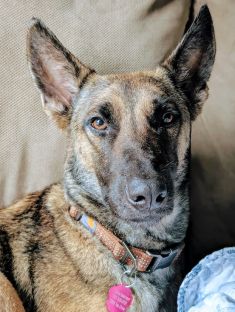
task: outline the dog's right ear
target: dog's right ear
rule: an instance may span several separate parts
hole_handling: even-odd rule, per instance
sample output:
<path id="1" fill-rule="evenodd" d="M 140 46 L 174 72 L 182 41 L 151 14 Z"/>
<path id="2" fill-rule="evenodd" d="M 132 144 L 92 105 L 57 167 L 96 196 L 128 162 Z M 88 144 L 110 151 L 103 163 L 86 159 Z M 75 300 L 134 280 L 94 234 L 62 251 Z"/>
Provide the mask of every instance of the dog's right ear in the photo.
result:
<path id="1" fill-rule="evenodd" d="M 71 53 L 64 47 L 56 37 L 39 19 L 33 18 L 31 26 L 29 29 L 27 39 L 27 53 L 28 59 L 33 76 L 40 91 L 44 108 L 45 108 L 46 112 L 54 118 L 61 129 L 66 128 L 69 123 L 71 114 L 73 101 L 82 86 L 90 75 L 95 72 L 84 65 Z"/>

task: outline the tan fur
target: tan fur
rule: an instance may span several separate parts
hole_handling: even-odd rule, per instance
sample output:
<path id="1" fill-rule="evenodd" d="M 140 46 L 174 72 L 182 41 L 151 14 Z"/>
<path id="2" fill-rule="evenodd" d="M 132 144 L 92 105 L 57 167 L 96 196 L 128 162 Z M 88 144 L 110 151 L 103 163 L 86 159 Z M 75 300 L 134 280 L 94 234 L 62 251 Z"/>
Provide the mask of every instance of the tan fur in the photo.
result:
<path id="1" fill-rule="evenodd" d="M 18 295 L 15 290 L 10 283 L 0 271 L 0 311 L 3 312 L 25 312 L 21 301 L 18 296 Z"/>

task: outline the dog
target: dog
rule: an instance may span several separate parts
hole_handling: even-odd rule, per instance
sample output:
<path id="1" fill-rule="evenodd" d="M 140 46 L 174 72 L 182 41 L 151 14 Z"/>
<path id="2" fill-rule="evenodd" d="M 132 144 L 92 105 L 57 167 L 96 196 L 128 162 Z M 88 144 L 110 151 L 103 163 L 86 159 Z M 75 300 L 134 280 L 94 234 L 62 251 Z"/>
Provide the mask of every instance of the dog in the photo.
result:
<path id="1" fill-rule="evenodd" d="M 0 210 L 0 277 L 8 283 L 7 290 L 1 282 L 0 293 L 11 299 L 12 305 L 1 302 L 1 311 L 51 312 L 56 311 L 76 312 L 129 311 L 165 312 L 176 311 L 176 296 L 179 283 L 180 260 L 189 217 L 189 176 L 191 125 L 196 118 L 208 96 L 208 83 L 215 57 L 215 41 L 213 23 L 208 7 L 203 5 L 198 15 L 175 50 L 153 71 L 115 74 L 102 76 L 83 64 L 63 46 L 52 32 L 39 20 L 34 18 L 28 32 L 27 41 L 27 55 L 33 77 L 40 92 L 45 111 L 67 134 L 68 140 L 63 182 L 51 185 L 42 191 L 30 194 L 10 207 Z M 23 304 L 17 303 L 20 297 Z"/>

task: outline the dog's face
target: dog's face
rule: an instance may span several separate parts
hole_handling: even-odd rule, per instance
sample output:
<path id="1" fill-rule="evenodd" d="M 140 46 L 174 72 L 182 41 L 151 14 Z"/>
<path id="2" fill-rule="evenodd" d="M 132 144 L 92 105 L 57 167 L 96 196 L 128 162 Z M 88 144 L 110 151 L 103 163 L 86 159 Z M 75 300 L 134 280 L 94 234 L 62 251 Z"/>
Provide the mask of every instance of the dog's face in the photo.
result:
<path id="1" fill-rule="evenodd" d="M 164 216 L 172 212 L 174 205 L 174 200 L 177 196 L 177 184 L 181 184 L 182 176 L 182 168 L 187 160 L 189 143 L 190 125 L 190 114 L 186 107 L 184 102 L 170 81 L 164 70 L 160 69 L 156 72 L 115 75 L 101 77 L 96 75 L 84 86 L 76 103 L 71 120 L 72 150 L 69 154 L 65 174 L 65 184 L 69 196 L 75 203 L 82 196 L 92 203 L 96 201 L 96 206 L 104 206 L 108 208 L 104 215 L 110 214 L 126 221 L 145 222 L 158 221 Z M 182 188 L 181 198 L 186 197 Z M 103 208 L 99 207 L 97 212 L 103 212 Z M 78 186 L 80 190 L 74 189 L 74 185 Z M 94 214 L 94 207 L 90 212 Z"/>
<path id="2" fill-rule="evenodd" d="M 84 65 L 62 46 L 56 37 L 38 20 L 34 20 L 28 36 L 28 55 L 34 77 L 41 92 L 44 106 L 47 112 L 51 114 L 61 128 L 67 128 L 69 142 L 65 167 L 64 186 L 66 195 L 72 203 L 81 205 L 86 212 L 104 223 L 116 228 L 120 235 L 129 234 L 129 241 L 136 243 L 137 238 L 131 235 L 132 231 L 141 233 L 141 241 L 149 236 L 161 240 L 177 241 L 182 239 L 186 231 L 188 212 L 188 165 L 190 153 L 190 143 L 191 121 L 195 119 L 207 97 L 207 85 L 215 55 L 215 46 L 212 20 L 207 7 L 203 7 L 199 15 L 174 52 L 155 71 L 101 76 Z"/>

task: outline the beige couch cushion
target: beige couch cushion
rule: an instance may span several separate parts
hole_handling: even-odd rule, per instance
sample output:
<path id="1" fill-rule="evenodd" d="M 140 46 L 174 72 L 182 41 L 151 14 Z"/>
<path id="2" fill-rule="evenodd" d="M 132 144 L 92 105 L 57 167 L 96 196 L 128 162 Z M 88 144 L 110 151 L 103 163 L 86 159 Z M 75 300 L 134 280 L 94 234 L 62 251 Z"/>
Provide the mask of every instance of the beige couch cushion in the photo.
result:
<path id="1" fill-rule="evenodd" d="M 46 117 L 42 110 L 39 95 L 32 82 L 26 62 L 25 43 L 27 21 L 33 16 L 40 17 L 56 34 L 64 44 L 84 62 L 92 66 L 100 73 L 104 73 L 139 70 L 144 69 L 153 69 L 168 51 L 174 46 L 181 36 L 188 16 L 189 0 L 170 0 L 161 1 L 147 0 L 143 1 L 129 0 L 112 1 L 108 0 L 64 0 L 58 1 L 38 0 L 10 1 L 0 0 L 0 51 L 1 55 L 0 62 L 1 73 L 0 78 L 1 89 L 0 96 L 0 206 L 8 205 L 12 202 L 28 192 L 40 189 L 51 183 L 60 179 L 62 175 L 65 146 L 65 138 Z"/>

